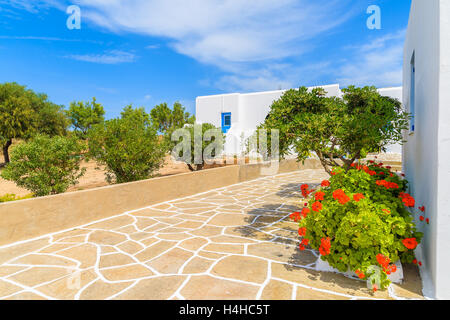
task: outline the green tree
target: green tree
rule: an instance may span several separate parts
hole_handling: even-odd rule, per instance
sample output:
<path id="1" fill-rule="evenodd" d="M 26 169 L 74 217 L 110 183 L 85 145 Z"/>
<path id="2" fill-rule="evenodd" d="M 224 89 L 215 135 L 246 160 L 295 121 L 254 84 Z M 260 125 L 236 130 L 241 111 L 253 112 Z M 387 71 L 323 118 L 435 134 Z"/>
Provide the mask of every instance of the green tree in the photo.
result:
<path id="1" fill-rule="evenodd" d="M 69 187 L 78 183 L 78 179 L 84 174 L 85 169 L 80 169 L 80 164 L 82 160 L 83 145 L 78 139 L 58 136 L 50 137 L 43 135 L 37 135 L 31 141 L 21 143 L 12 150 L 11 161 L 4 169 L 1 174 L 2 178 L 13 181 L 20 187 L 22 187 L 32 192 L 37 196 L 42 196 L 61 193 L 65 192 Z"/>
<path id="2" fill-rule="evenodd" d="M 171 145 L 173 148 L 172 155 L 178 160 L 184 161 L 191 171 L 202 170 L 207 162 L 212 161 L 223 152 L 224 136 L 222 130 L 209 123 L 202 123 L 204 124 L 188 125 L 175 131 L 172 137 Z M 176 141 L 180 142 L 175 146 Z"/>
<path id="3" fill-rule="evenodd" d="M 162 143 L 160 143 L 156 130 L 147 119 L 144 109 L 133 109 L 127 106 L 122 113 L 121 118 L 109 120 L 95 126 L 88 134 L 89 153 L 90 157 L 94 158 L 98 163 L 106 166 L 107 174 L 107 181 L 110 183 L 120 183 L 136 181 L 149 178 L 164 164 L 165 149 Z"/>
<path id="4" fill-rule="evenodd" d="M 71 103 L 67 114 L 73 127 L 76 134 L 83 139 L 86 139 L 88 131 L 95 125 L 103 122 L 105 113 L 103 106 L 97 102 L 95 96 L 91 102 L 84 102 L 80 101 Z"/>
<path id="5" fill-rule="evenodd" d="M 373 152 L 385 149 L 387 145 L 399 142 L 403 143 L 402 136 L 402 131 L 407 129 L 409 115 L 402 110 L 400 102 L 392 98 L 381 96 L 374 87 L 358 88 L 351 86 L 343 90 L 344 95 L 342 98 L 325 96 L 326 92 L 321 88 L 317 88 L 310 91 L 305 87 L 286 91 L 282 97 L 273 103 L 264 123 L 260 125 L 257 129 L 278 129 L 280 140 L 280 155 L 284 156 L 292 152 L 296 153 L 299 161 L 303 161 L 315 152 L 327 172 L 331 174 L 331 168 L 335 166 L 342 166 L 348 169 L 355 160 L 365 157 L 368 152 Z M 270 144 L 270 135 L 268 139 Z"/>
<path id="6" fill-rule="evenodd" d="M 195 117 L 188 112 L 186 112 L 184 107 L 178 102 L 174 102 L 173 109 L 170 109 L 167 105 L 167 103 L 163 103 L 154 107 L 150 113 L 151 119 L 153 123 L 159 132 L 165 134 L 171 130 L 183 127 L 186 124 L 193 124 L 195 121 Z"/>
<path id="7" fill-rule="evenodd" d="M 4 83 L 0 85 L 0 144 L 2 148 L 5 163 L 10 163 L 9 152 L 9 148 L 12 144 L 14 139 L 28 139 L 38 133 L 43 133 L 51 135 L 62 135 L 66 133 L 68 123 L 61 106 L 58 106 L 50 102 L 45 94 L 37 94 L 31 90 L 16 83 Z"/>

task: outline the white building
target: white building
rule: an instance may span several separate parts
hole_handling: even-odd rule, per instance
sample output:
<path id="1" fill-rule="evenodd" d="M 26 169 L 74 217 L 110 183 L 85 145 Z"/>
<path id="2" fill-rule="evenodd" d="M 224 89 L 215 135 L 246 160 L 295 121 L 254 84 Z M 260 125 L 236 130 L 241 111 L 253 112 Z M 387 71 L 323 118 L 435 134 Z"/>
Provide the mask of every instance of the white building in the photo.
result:
<path id="1" fill-rule="evenodd" d="M 425 294 L 440 299 L 450 299 L 450 0 L 413 0 L 410 15 L 404 50 L 403 81 L 404 81 L 403 104 L 414 117 L 409 132 L 405 132 L 406 143 L 403 150 L 403 167 L 410 184 L 410 192 L 416 199 L 418 205 L 426 205 L 426 216 L 430 218 L 430 225 L 420 224 L 425 235 L 417 253 L 423 264 L 421 271 Z"/>
<path id="2" fill-rule="evenodd" d="M 253 133 L 259 124 L 263 123 L 268 113 L 273 102 L 281 97 L 286 90 L 271 91 L 241 94 L 239 93 L 216 95 L 199 97 L 196 100 L 196 119 L 198 123 L 211 123 L 217 127 L 221 127 L 226 134 L 225 151 L 227 155 L 239 154 L 242 148 L 242 138 L 247 138 Z M 390 88 L 379 89 L 380 94 L 402 100 L 402 87 L 396 87 Z M 343 96 L 338 84 L 331 85 L 321 86 L 327 92 L 327 96 Z M 388 148 L 388 152 L 401 154 L 401 145 L 393 145 Z"/>

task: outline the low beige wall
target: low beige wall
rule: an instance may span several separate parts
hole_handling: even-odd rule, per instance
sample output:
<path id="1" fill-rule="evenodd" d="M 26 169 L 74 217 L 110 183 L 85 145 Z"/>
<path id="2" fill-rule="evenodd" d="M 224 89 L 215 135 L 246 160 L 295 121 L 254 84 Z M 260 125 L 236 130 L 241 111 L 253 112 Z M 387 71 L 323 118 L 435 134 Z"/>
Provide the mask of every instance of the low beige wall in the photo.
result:
<path id="1" fill-rule="evenodd" d="M 261 164 L 248 164 L 246 165 L 236 165 L 188 173 L 105 187 L 50 196 L 0 204 L 0 245 L 33 238 L 50 233 L 82 225 L 97 220 L 158 203 L 192 195 L 213 189 L 255 179 L 261 177 L 261 168 L 268 166 Z M 274 174 L 304 169 L 321 168 L 319 161 L 308 159 L 304 164 L 298 163 L 294 160 L 281 160 L 278 170 Z"/>

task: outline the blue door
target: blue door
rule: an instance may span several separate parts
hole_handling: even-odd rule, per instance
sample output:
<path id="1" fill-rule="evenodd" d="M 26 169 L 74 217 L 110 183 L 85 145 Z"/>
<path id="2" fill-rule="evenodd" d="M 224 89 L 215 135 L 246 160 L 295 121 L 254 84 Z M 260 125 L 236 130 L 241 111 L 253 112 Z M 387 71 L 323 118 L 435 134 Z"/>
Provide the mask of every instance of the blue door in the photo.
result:
<path id="1" fill-rule="evenodd" d="M 222 131 L 223 133 L 227 133 L 231 126 L 231 113 L 222 113 Z"/>

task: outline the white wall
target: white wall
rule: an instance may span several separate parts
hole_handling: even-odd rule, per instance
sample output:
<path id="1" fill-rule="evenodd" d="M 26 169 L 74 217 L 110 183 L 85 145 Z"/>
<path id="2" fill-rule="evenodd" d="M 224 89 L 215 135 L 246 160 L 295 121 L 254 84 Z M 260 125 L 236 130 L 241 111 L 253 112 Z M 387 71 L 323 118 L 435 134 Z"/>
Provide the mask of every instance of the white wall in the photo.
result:
<path id="1" fill-rule="evenodd" d="M 221 114 L 224 112 L 232 112 L 232 125 L 226 136 L 225 149 L 225 154 L 238 154 L 241 150 L 241 143 L 242 137 L 247 138 L 252 134 L 259 124 L 263 123 L 270 110 L 270 106 L 284 94 L 286 90 L 273 91 L 261 92 L 242 94 L 237 93 L 222 95 L 205 96 L 196 98 L 196 118 L 198 123 L 210 123 L 218 127 L 221 127 Z M 390 88 L 379 89 L 380 94 L 401 100 L 402 90 L 401 86 L 400 87 Z M 341 96 L 342 93 L 338 84 L 321 86 L 327 92 L 327 96 Z M 402 146 L 398 144 L 387 146 L 387 152 L 392 153 L 401 153 Z M 309 87 L 310 90 L 317 87 Z"/>
<path id="2" fill-rule="evenodd" d="M 406 132 L 405 137 L 408 141 L 403 149 L 403 164 L 406 177 L 410 183 L 410 192 L 416 198 L 417 206 L 426 205 L 426 214 L 432 222 L 428 226 L 417 221 L 425 235 L 422 243 L 416 251 L 419 258 L 423 263 L 421 270 L 422 279 L 424 283 L 424 293 L 432 297 L 450 299 L 450 189 L 448 183 L 450 176 L 450 114 L 449 110 L 450 96 L 449 92 L 450 78 L 450 45 L 449 41 L 450 29 L 450 4 L 448 0 L 413 0 L 412 4 L 408 29 L 405 42 L 403 75 L 404 81 L 403 102 L 408 112 L 410 110 L 411 74 L 411 59 L 414 52 L 416 73 L 415 80 L 415 133 Z"/>

